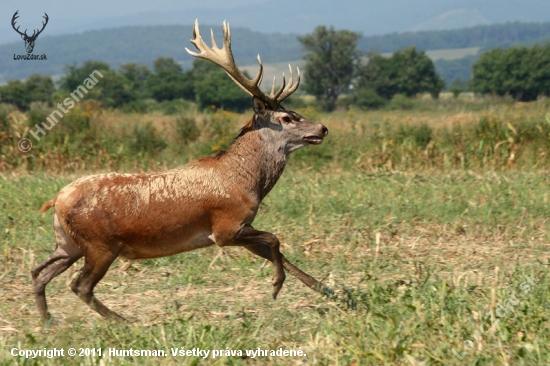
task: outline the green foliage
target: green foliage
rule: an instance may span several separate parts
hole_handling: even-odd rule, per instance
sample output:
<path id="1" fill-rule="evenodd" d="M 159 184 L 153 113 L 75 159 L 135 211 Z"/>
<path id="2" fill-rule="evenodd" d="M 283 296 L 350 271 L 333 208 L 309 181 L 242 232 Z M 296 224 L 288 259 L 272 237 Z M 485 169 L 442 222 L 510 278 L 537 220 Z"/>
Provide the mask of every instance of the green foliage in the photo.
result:
<path id="1" fill-rule="evenodd" d="M 388 103 L 387 108 L 389 110 L 412 110 L 414 106 L 413 100 L 409 97 L 406 95 L 401 93 L 399 94 L 394 95 L 390 102 Z"/>
<path id="2" fill-rule="evenodd" d="M 423 123 L 419 125 L 400 125 L 398 130 L 396 139 L 396 143 L 401 144 L 405 144 L 408 142 L 410 142 L 416 146 L 425 149 L 433 138 L 433 131 L 427 124 Z"/>
<path id="3" fill-rule="evenodd" d="M 181 99 L 175 99 L 173 100 L 160 102 L 152 104 L 150 110 L 153 111 L 160 111 L 166 115 L 176 115 L 182 112 L 191 108 L 191 102 Z"/>
<path id="4" fill-rule="evenodd" d="M 499 48 L 483 53 L 473 67 L 472 91 L 484 94 L 510 95 L 517 100 L 524 101 L 531 101 L 540 96 L 550 94 L 550 45 L 545 46 L 521 47 L 514 47 L 504 50 Z"/>
<path id="5" fill-rule="evenodd" d="M 229 110 L 241 112 L 251 107 L 251 97 L 236 85 L 233 81 L 222 69 L 211 62 L 204 60 L 198 59 L 193 62 L 194 67 L 191 72 L 195 80 L 194 89 L 197 105 L 200 109 L 209 108 L 213 108 Z M 243 73 L 250 78 L 247 72 Z"/>
<path id="6" fill-rule="evenodd" d="M 452 93 L 454 98 L 458 98 L 461 93 L 469 89 L 469 83 L 467 80 L 461 79 L 456 79 L 454 80 L 453 80 L 449 87 L 449 91 Z"/>
<path id="7" fill-rule="evenodd" d="M 140 99 L 149 97 L 149 91 L 147 88 L 147 82 L 151 75 L 151 72 L 147 66 L 143 65 L 139 65 L 135 63 L 128 63 L 120 66 L 120 72 L 126 79 L 128 83 L 130 88 L 136 93 L 139 98 Z"/>
<path id="8" fill-rule="evenodd" d="M 72 93 L 80 86 L 86 86 L 87 93 L 81 98 L 79 94 L 75 93 L 79 100 L 88 100 L 92 99 L 98 101 L 106 107 L 121 107 L 127 104 L 135 102 L 139 96 L 139 89 L 134 89 L 129 80 L 123 74 L 111 69 L 107 63 L 98 61 L 88 61 L 79 67 L 75 65 L 68 66 L 67 71 L 61 82 L 61 89 L 62 93 L 57 93 L 60 99 L 59 102 L 68 96 L 67 94 Z M 85 80 L 89 78 L 96 69 L 103 77 L 95 75 L 98 82 L 89 89 L 86 84 Z"/>
<path id="9" fill-rule="evenodd" d="M 28 122 L 28 126 L 32 128 L 37 124 L 40 126 L 42 122 L 46 121 L 46 119 L 52 111 L 52 108 L 46 104 L 42 102 L 32 102 L 30 107 L 27 113 L 26 112 Z"/>
<path id="10" fill-rule="evenodd" d="M 329 111 L 334 110 L 338 96 L 343 92 L 347 91 L 353 78 L 356 74 L 360 54 L 356 47 L 361 34 L 345 30 L 337 31 L 332 27 L 318 26 L 313 33 L 302 37 L 297 37 L 307 53 L 304 57 L 306 61 L 304 86 L 306 91 L 315 96 L 325 110 Z"/>
<path id="11" fill-rule="evenodd" d="M 158 133 L 151 121 L 150 121 L 142 125 L 138 125 L 134 126 L 129 144 L 130 151 L 138 156 L 151 155 L 156 155 L 167 147 L 167 143 Z"/>
<path id="12" fill-rule="evenodd" d="M 89 77 L 89 76 L 93 71 L 97 70 L 102 73 L 112 70 L 108 63 L 100 61 L 95 61 L 91 60 L 83 63 L 82 66 L 78 67 L 74 64 L 66 67 L 66 72 L 64 76 L 61 81 L 61 89 L 71 92 L 81 85 L 85 79 Z M 99 91 L 95 91 L 92 95 L 96 95 Z"/>
<path id="13" fill-rule="evenodd" d="M 106 107 L 120 107 L 130 103 L 135 102 L 138 98 L 138 94 L 139 90 L 133 89 L 125 77 L 121 74 L 113 70 L 108 70 L 103 73 L 103 78 L 99 79 L 97 85 L 89 92 L 96 92 L 95 99 L 101 102 Z"/>
<path id="14" fill-rule="evenodd" d="M 28 110 L 32 102 L 39 102 L 52 103 L 52 95 L 54 92 L 54 85 L 50 76 L 44 76 L 36 74 L 30 77 L 25 81 L 21 81 L 17 80 L 8 82 L 7 86 L 0 87 L 0 97 L 2 102 L 12 104 L 22 111 Z"/>
<path id="15" fill-rule="evenodd" d="M 454 98 L 458 98 L 459 96 L 463 91 L 461 87 L 459 86 L 452 86 L 450 89 L 451 93 L 452 93 Z"/>
<path id="16" fill-rule="evenodd" d="M 387 100 L 381 97 L 375 90 L 368 88 L 359 88 L 353 91 L 351 100 L 350 104 L 364 109 L 378 109 L 387 104 Z"/>
<path id="17" fill-rule="evenodd" d="M 182 143 L 187 143 L 195 141 L 200 135 L 200 131 L 198 127 L 196 122 L 196 118 L 187 114 L 182 113 L 178 115 L 174 121 L 174 127 L 177 134 L 178 144 L 181 140 Z"/>
<path id="18" fill-rule="evenodd" d="M 363 89 L 370 89 L 374 91 L 381 97 L 387 100 L 391 99 L 398 94 L 403 94 L 408 97 L 412 97 L 419 93 L 428 92 L 436 99 L 444 85 L 443 80 L 436 74 L 434 66 L 431 60 L 421 51 L 417 51 L 415 47 L 410 47 L 404 50 L 396 52 L 392 56 L 388 58 L 378 54 L 371 54 L 368 63 L 363 69 L 357 87 L 358 93 Z"/>
<path id="19" fill-rule="evenodd" d="M 299 108 L 303 108 L 307 107 L 308 103 L 305 101 L 303 97 L 299 95 L 293 94 L 285 99 L 283 103 L 285 108 L 287 109 L 294 110 Z"/>
<path id="20" fill-rule="evenodd" d="M 8 118 L 8 115 L 13 112 L 14 108 L 12 105 L 4 103 L 0 103 L 0 133 L 9 131 L 10 126 L 10 122 Z"/>
<path id="21" fill-rule="evenodd" d="M 18 80 L 13 81 L 9 81 L 7 85 L 0 88 L 1 97 L 2 102 L 12 104 L 16 106 L 19 109 L 24 111 L 30 105 L 24 82 Z"/>
<path id="22" fill-rule="evenodd" d="M 52 80 L 50 76 L 45 76 L 34 74 L 25 81 L 25 87 L 27 95 L 29 101 L 36 101 L 40 102 L 51 103 L 52 101 L 51 97 L 54 91 L 54 85 Z"/>
<path id="23" fill-rule="evenodd" d="M 182 73 L 182 66 L 172 58 L 159 58 L 154 61 L 154 69 L 155 73 L 148 78 L 148 86 L 151 96 L 158 101 L 167 101 L 182 98 L 192 99 L 193 97 L 191 75 Z"/>

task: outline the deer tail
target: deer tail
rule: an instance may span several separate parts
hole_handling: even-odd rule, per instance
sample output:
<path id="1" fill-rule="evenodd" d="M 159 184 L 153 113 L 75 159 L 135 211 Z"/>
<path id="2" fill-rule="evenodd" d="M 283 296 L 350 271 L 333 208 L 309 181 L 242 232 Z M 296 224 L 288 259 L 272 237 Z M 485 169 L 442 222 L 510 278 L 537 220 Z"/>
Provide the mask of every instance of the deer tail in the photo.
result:
<path id="1" fill-rule="evenodd" d="M 57 196 L 52 199 L 45 202 L 41 208 L 38 213 L 41 214 L 45 212 L 55 205 L 56 199 L 57 201 Z"/>

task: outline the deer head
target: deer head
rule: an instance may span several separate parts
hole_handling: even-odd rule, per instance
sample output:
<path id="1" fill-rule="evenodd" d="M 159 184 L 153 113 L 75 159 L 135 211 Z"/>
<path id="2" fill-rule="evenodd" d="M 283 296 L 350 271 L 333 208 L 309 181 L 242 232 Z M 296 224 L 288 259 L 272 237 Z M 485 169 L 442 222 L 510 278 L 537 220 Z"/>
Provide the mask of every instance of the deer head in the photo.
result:
<path id="1" fill-rule="evenodd" d="M 35 42 L 40 33 L 41 33 L 47 25 L 49 18 L 46 12 L 44 17 L 45 21 L 41 23 L 43 23 L 42 29 L 38 30 L 34 30 L 31 36 L 27 35 L 27 29 L 23 33 L 19 31 L 19 25 L 16 29 L 16 20 L 19 16 L 18 15 L 18 11 L 12 16 L 12 26 L 15 31 L 20 34 L 25 43 L 25 46 L 27 53 L 32 53 L 34 48 Z"/>
<path id="2" fill-rule="evenodd" d="M 300 71 L 297 67 L 297 78 L 294 84 L 292 69 L 289 64 L 290 77 L 288 85 L 283 72 L 281 85 L 276 92 L 276 78 L 274 78 L 271 92 L 267 94 L 261 91 L 260 86 L 263 76 L 263 67 L 259 54 L 258 57 L 259 69 L 257 74 L 252 80 L 245 76 L 237 67 L 231 50 L 231 34 L 229 24 L 224 21 L 222 26 L 223 36 L 223 45 L 220 49 L 216 43 L 212 29 L 211 33 L 212 47 L 208 47 L 200 35 L 198 21 L 194 25 L 192 43 L 201 53 L 193 52 L 186 48 L 187 52 L 193 56 L 208 60 L 221 67 L 240 88 L 253 97 L 255 116 L 249 124 L 243 128 L 242 134 L 251 129 L 261 130 L 268 143 L 273 144 L 274 151 L 283 151 L 287 154 L 309 144 L 320 144 L 328 133 L 328 129 L 323 125 L 312 122 L 295 112 L 286 109 L 281 106 L 281 102 L 296 90 L 300 82 Z"/>

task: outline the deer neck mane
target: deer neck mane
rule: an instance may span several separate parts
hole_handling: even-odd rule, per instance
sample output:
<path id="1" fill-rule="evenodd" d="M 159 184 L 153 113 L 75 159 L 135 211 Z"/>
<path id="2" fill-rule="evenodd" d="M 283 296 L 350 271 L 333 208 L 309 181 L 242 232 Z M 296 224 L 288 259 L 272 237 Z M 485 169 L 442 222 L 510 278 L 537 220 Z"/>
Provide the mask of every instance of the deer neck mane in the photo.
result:
<path id="1" fill-rule="evenodd" d="M 253 119 L 246 125 L 225 154 L 232 161 L 237 165 L 237 170 L 245 173 L 259 195 L 260 200 L 266 196 L 276 183 L 283 172 L 286 165 L 287 157 L 284 144 L 277 139 L 277 131 L 274 131 L 267 127 L 257 125 Z"/>

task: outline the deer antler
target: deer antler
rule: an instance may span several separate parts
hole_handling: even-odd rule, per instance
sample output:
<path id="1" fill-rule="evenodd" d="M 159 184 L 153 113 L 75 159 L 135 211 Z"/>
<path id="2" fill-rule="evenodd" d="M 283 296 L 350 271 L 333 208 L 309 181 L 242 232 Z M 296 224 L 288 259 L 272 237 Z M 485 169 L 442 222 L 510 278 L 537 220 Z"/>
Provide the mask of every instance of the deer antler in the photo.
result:
<path id="1" fill-rule="evenodd" d="M 18 13 L 18 11 L 16 11 L 13 16 L 12 18 L 12 22 L 11 23 L 14 30 L 21 35 L 24 36 L 28 37 L 25 29 L 25 33 L 20 32 L 19 29 L 20 26 L 19 25 L 16 29 L 16 19 L 19 18 Z"/>
<path id="2" fill-rule="evenodd" d="M 43 26 L 41 30 L 37 32 L 37 30 L 34 30 L 33 35 L 30 37 L 29 38 L 33 39 L 37 38 L 39 34 L 43 31 L 46 26 L 48 22 L 49 18 L 46 12 L 44 17 L 43 15 L 43 18 L 45 18 L 45 22 L 41 22 L 43 23 Z"/>
<path id="3" fill-rule="evenodd" d="M 46 12 L 44 17 L 43 15 L 43 18 L 45 18 L 45 22 L 41 22 L 43 23 L 43 27 L 40 31 L 36 30 L 35 29 L 31 37 L 26 34 L 27 28 L 24 33 L 23 33 L 19 31 L 19 25 L 16 29 L 16 19 L 19 18 L 18 13 L 18 11 L 16 11 L 12 18 L 12 25 L 13 29 L 21 35 L 25 37 L 25 39 L 32 40 L 36 39 L 41 32 L 43 31 L 47 24 L 49 19 L 49 18 Z"/>
<path id="4" fill-rule="evenodd" d="M 209 60 L 222 68 L 238 86 L 250 95 L 259 98 L 273 110 L 278 109 L 281 102 L 296 90 L 300 81 L 300 71 L 297 67 L 297 81 L 293 84 L 293 76 L 292 69 L 289 64 L 290 74 L 290 78 L 288 86 L 283 72 L 282 83 L 279 89 L 275 92 L 276 81 L 274 77 L 271 93 L 269 95 L 262 92 L 259 86 L 261 84 L 263 76 L 263 67 L 259 54 L 258 56 L 259 68 L 258 73 L 254 79 L 249 79 L 237 68 L 231 49 L 231 35 L 229 25 L 225 20 L 222 25 L 223 37 L 223 46 L 221 49 L 217 46 L 212 29 L 211 31 L 212 47 L 208 47 L 200 35 L 198 21 L 197 19 L 194 24 L 192 44 L 201 52 L 199 53 L 193 52 L 186 48 L 186 51 L 193 56 Z"/>

